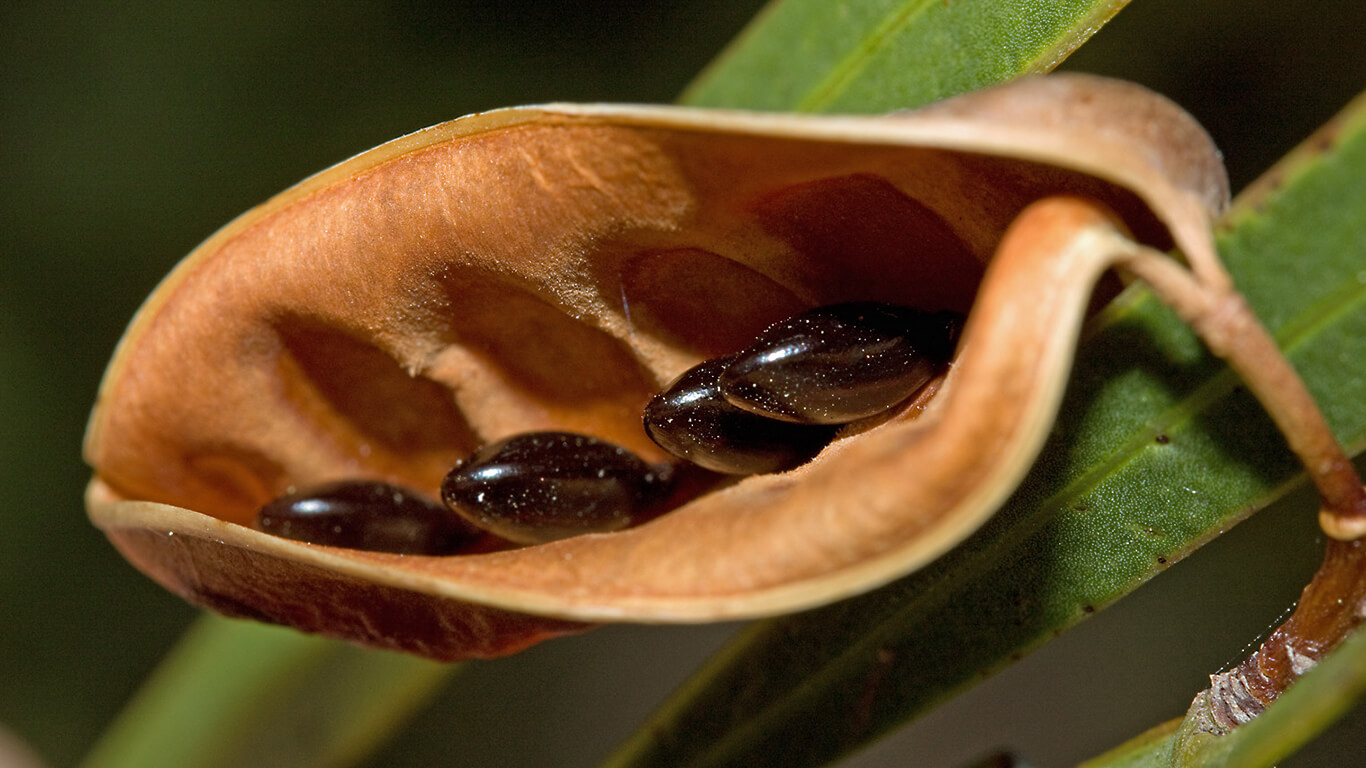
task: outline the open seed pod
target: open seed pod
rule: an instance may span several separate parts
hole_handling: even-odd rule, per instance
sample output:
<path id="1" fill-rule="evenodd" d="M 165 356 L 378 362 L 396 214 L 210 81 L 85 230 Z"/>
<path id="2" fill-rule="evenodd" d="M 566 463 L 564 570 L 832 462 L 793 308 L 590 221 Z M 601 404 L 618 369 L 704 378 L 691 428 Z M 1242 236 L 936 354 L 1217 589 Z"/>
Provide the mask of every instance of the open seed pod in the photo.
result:
<path id="1" fill-rule="evenodd" d="M 397 139 L 314 176 L 237 219 L 200 246 L 167 278 L 135 318 L 106 375 L 87 435 L 89 515 L 131 562 L 183 597 L 212 609 L 445 659 L 497 655 L 600 621 L 686 622 L 761 616 L 806 608 L 873 588 L 921 566 L 965 537 L 996 509 L 1027 471 L 1053 419 L 1092 288 L 1111 260 L 1076 234 L 1112 226 L 1107 213 L 1144 244 L 1213 256 L 1208 221 L 1227 201 L 1226 180 L 1216 152 L 1200 126 L 1167 100 L 1133 85 L 1080 75 L 1020 81 L 910 113 L 879 117 L 819 117 L 658 107 L 550 105 L 477 114 Z M 851 427 L 816 459 L 792 472 L 748 477 L 700 494 L 641 527 L 527 547 L 445 557 L 388 554 L 313 545 L 273 537 L 249 527 L 256 507 L 289 489 L 344 478 L 375 478 L 436 494 L 450 466 L 482 443 L 529 430 L 571 430 L 614 441 L 653 461 L 664 458 L 641 429 L 641 409 L 660 386 L 702 359 L 739 350 L 765 325 L 809 306 L 867 299 L 970 314 L 948 377 L 888 420 Z M 1005 235 L 1029 204 L 1062 194 L 1072 199 L 1036 206 Z"/>

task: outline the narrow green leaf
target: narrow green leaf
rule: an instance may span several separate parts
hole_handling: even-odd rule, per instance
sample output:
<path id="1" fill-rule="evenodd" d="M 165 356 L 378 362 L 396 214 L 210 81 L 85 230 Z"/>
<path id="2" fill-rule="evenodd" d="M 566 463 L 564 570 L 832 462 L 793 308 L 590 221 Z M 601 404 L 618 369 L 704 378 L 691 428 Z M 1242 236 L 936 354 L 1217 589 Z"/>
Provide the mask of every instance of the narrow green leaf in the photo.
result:
<path id="1" fill-rule="evenodd" d="M 764 622 L 749 628 L 690 681 L 608 763 L 615 768 L 731 766 L 815 766 L 845 754 L 1006 665 L 1122 595 L 1276 497 L 1299 479 L 1298 467 L 1274 427 L 1229 371 L 1207 355 L 1198 340 L 1147 292 L 1136 286 L 1097 318 L 1083 344 L 1056 429 L 1032 473 L 999 515 L 979 534 L 923 571 L 871 594 L 807 614 Z M 1356 449 L 1366 445 L 1366 384 L 1357 362 L 1366 358 L 1366 273 L 1361 260 L 1366 218 L 1341 213 L 1366 210 L 1366 101 L 1358 100 L 1308 146 L 1277 167 L 1229 216 L 1221 232 L 1220 251 L 1250 301 L 1305 379 L 1341 440 Z"/>
<path id="2" fill-rule="evenodd" d="M 692 105 L 814 112 L 880 112 L 914 107 L 1023 74 L 1049 71 L 1127 4 L 1128 0 L 952 0 L 780 0 L 770 5 L 686 91 L 681 100 Z"/>
<path id="3" fill-rule="evenodd" d="M 1080 768 L 1168 768 L 1171 744 L 1175 733 L 1183 722 L 1178 718 L 1155 727 L 1109 751 L 1077 767 Z"/>
<path id="4" fill-rule="evenodd" d="M 370 753 L 387 733 L 424 702 L 456 667 L 399 654 L 368 650 L 275 627 L 205 616 L 184 638 L 83 762 L 84 768 L 238 768 L 320 768 L 354 764 Z"/>

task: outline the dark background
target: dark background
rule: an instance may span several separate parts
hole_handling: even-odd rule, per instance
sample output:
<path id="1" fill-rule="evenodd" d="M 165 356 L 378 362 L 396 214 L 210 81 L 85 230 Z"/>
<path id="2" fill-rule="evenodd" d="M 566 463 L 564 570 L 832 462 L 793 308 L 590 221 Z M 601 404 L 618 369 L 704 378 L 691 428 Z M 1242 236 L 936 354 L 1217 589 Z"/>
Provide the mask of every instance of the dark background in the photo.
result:
<path id="1" fill-rule="evenodd" d="M 196 614 L 125 565 L 84 518 L 80 497 L 88 472 L 79 459 L 79 442 L 98 379 L 123 326 L 159 278 L 201 239 L 243 210 L 326 165 L 413 129 L 483 108 L 551 100 L 669 101 L 761 5 L 757 0 L 596 0 L 286 4 L 263 2 L 9 2 L 0 7 L 0 723 L 28 741 L 53 766 L 72 765 Z M 1230 660 L 1292 601 L 1318 557 L 1309 499 L 1302 494 L 1273 508 L 997 679 L 849 762 L 849 766 L 950 765 L 998 746 L 1016 746 L 1046 767 L 1085 757 L 1180 711 L 1208 674 Z M 1366 57 L 1355 34 L 1366 27 L 1366 5 L 1357 0 L 1137 0 L 1066 66 L 1134 78 L 1171 95 L 1200 118 L 1225 150 L 1236 190 L 1366 87 Z M 732 628 L 617 628 L 547 644 L 513 659 L 469 665 L 430 710 L 373 763 L 388 766 L 574 766 L 595 764 L 730 632 Z M 1295 766 L 1346 765 L 1330 750 L 1360 748 L 1361 712 Z"/>

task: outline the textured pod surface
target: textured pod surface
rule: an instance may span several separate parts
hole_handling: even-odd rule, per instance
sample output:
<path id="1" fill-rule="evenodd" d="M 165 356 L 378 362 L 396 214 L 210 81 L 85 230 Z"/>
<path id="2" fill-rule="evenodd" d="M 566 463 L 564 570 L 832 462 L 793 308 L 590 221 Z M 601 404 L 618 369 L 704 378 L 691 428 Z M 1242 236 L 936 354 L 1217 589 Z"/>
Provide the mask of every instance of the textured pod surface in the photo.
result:
<path id="1" fill-rule="evenodd" d="M 1209 219 L 1228 195 L 1218 156 L 1200 127 L 1171 103 L 1134 85 L 1083 77 L 1052 77 L 970 95 L 914 113 L 877 118 L 806 117 L 651 107 L 551 106 L 479 114 L 398 139 L 321 173 L 244 215 L 205 242 L 172 273 L 139 313 L 111 363 L 87 435 L 90 515 L 132 562 L 178 593 L 220 610 L 443 658 L 503 653 L 598 620 L 699 621 L 791 611 L 872 588 L 928 561 L 981 524 L 1027 470 L 1052 418 L 1092 286 L 1109 261 L 1075 248 L 1066 233 L 1106 223 L 1088 207 L 1049 207 L 1014 227 L 1024 235 L 1002 242 L 1012 221 L 1035 200 L 1065 194 L 1100 202 L 1143 243 L 1209 253 Z M 953 370 L 887 423 L 840 437 L 813 461 L 788 474 L 751 477 L 702 495 L 639 528 L 513 550 L 454 557 L 403 556 L 291 542 L 248 528 L 253 510 L 288 488 L 354 477 L 384 479 L 436 496 L 448 468 L 482 444 L 525 431 L 568 429 L 618 443 L 652 462 L 664 458 L 640 429 L 640 409 L 663 384 L 703 359 L 743 349 L 766 325 L 806 308 L 856 299 L 969 314 Z"/>

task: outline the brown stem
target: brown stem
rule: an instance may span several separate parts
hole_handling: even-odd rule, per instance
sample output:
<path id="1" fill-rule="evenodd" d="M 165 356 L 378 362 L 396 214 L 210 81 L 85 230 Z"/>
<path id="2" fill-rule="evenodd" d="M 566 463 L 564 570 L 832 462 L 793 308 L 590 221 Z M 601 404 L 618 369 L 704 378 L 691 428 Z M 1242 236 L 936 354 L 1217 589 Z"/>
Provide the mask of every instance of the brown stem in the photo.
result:
<path id="1" fill-rule="evenodd" d="M 1205 701 L 1213 732 L 1225 732 L 1255 717 L 1366 618 L 1366 540 L 1342 541 L 1329 539 L 1323 563 L 1303 593 L 1293 615 L 1272 633 L 1256 651 L 1238 666 L 1226 672 L 1211 676 L 1211 687 Z"/>
<path id="2" fill-rule="evenodd" d="M 1304 384 L 1244 300 L 1225 280 L 1217 284 L 1203 282 L 1161 253 L 1135 245 L 1123 266 L 1146 282 L 1200 335 L 1212 352 L 1229 363 L 1267 411 L 1305 467 L 1321 498 L 1320 525 L 1330 537 L 1321 566 L 1303 593 L 1294 613 L 1248 658 L 1232 670 L 1211 676 L 1211 688 L 1197 697 L 1184 728 L 1221 734 L 1255 717 L 1366 618 L 1366 492 L 1355 469 L 1328 426 Z"/>
<path id="3" fill-rule="evenodd" d="M 1306 468 L 1320 495 L 1322 507 L 1320 517 L 1324 531 L 1337 540 L 1354 540 L 1366 534 L 1366 493 L 1354 466 L 1337 441 L 1309 393 L 1274 341 L 1253 315 L 1241 295 L 1234 293 L 1223 297 L 1215 312 L 1207 317 L 1207 328 L 1196 327 L 1214 352 L 1227 360 L 1266 409 Z"/>
<path id="4" fill-rule="evenodd" d="M 1366 492 L 1355 468 L 1328 426 L 1307 388 L 1240 295 L 1234 290 L 1209 290 L 1164 255 L 1140 247 L 1124 266 L 1145 281 L 1200 335 L 1210 349 L 1236 371 L 1264 407 L 1305 467 L 1321 498 L 1320 523 L 1326 533 L 1337 540 L 1353 540 L 1366 535 Z"/>

